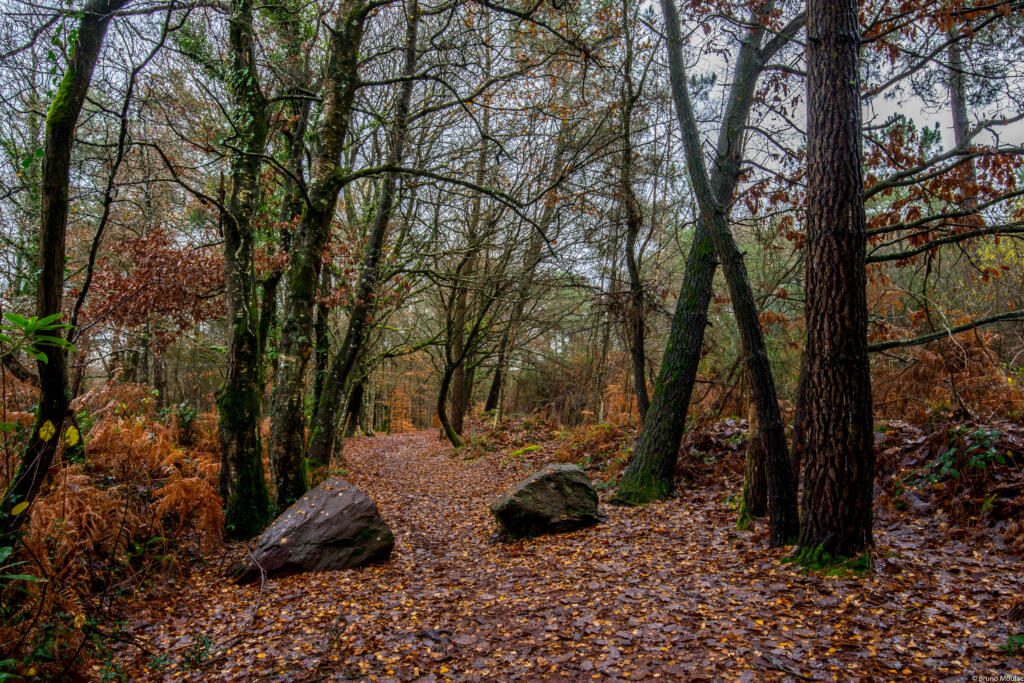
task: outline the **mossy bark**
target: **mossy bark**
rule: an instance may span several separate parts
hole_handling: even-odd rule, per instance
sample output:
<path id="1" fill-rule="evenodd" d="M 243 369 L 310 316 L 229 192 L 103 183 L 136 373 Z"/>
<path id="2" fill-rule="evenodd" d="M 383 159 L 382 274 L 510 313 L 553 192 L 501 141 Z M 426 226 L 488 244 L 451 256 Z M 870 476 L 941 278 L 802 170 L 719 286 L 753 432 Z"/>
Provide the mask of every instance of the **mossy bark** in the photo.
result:
<path id="1" fill-rule="evenodd" d="M 621 504 L 637 505 L 669 497 L 674 491 L 676 465 L 687 413 L 700 359 L 716 263 L 710 238 L 703 224 L 699 223 L 688 256 L 682 288 L 676 306 L 662 363 L 649 406 L 631 461 L 620 480 L 614 501 Z"/>
<path id="2" fill-rule="evenodd" d="M 61 313 L 64 284 L 67 221 L 70 205 L 68 188 L 75 131 L 107 29 L 114 13 L 127 4 L 128 0 L 90 0 L 82 10 L 75 44 L 71 46 L 69 63 L 55 93 L 46 117 L 41 189 L 41 226 L 39 234 L 39 263 L 36 314 L 40 318 Z M 12 508 L 23 503 L 31 503 L 37 494 L 65 435 L 64 429 L 70 408 L 66 350 L 46 347 L 47 362 L 40 360 L 37 365 L 40 389 L 40 395 L 35 423 L 17 470 L 0 503 L 0 543 L 8 543 L 28 516 L 25 512 L 11 514 Z"/>
<path id="3" fill-rule="evenodd" d="M 699 209 L 723 269 L 740 337 L 745 366 L 762 438 L 768 486 L 768 504 L 771 522 L 771 543 L 776 546 L 794 542 L 799 528 L 796 497 L 784 428 L 778 403 L 773 374 L 759 318 L 759 312 L 748 277 L 742 253 L 737 246 L 729 225 L 728 207 L 735 189 L 735 180 L 722 174 L 722 168 L 729 168 L 736 176 L 742 163 L 744 130 L 753 100 L 747 93 L 752 93 L 766 62 L 761 49 L 765 25 L 773 7 L 772 2 L 752 11 L 750 23 L 739 52 L 733 77 L 734 87 L 728 102 L 716 151 L 716 175 L 712 178 L 708 174 L 698 122 L 690 99 L 677 9 L 673 0 L 661 0 L 666 22 L 671 88 L 683 139 L 687 166 Z"/>
<path id="4" fill-rule="evenodd" d="M 306 372 L 313 344 L 313 313 L 324 251 L 340 190 L 345 178 L 340 162 L 351 119 L 352 106 L 359 83 L 357 70 L 359 53 L 368 6 L 361 0 L 346 0 L 340 9 L 331 36 L 325 73 L 327 81 L 324 89 L 323 112 L 317 132 L 321 145 L 312 165 L 312 178 L 305 203 L 290 245 L 288 268 L 284 276 L 285 290 L 277 370 L 271 398 L 271 427 L 270 460 L 276 487 L 277 505 L 284 510 L 304 493 L 307 487 L 305 459 L 305 400 Z"/>
<path id="5" fill-rule="evenodd" d="M 317 396 L 315 418 L 309 444 L 309 463 L 311 468 L 321 472 L 327 467 L 336 442 L 343 396 L 350 376 L 364 347 L 367 335 L 371 328 L 385 242 L 394 210 L 399 200 L 399 179 L 396 173 L 388 172 L 383 177 L 375 215 L 369 233 L 356 292 L 356 299 L 351 311 L 344 339 L 335 356 L 331 361 L 322 392 Z M 393 166 L 401 165 L 408 136 L 408 125 L 417 59 L 416 45 L 419 13 L 414 0 L 409 0 L 406 14 L 407 20 L 405 55 L 403 77 L 407 79 L 402 85 L 391 132 L 387 163 Z"/>
<path id="6" fill-rule="evenodd" d="M 262 392 L 262 342 L 260 338 L 260 310 L 253 258 L 255 235 L 254 220 L 259 209 L 261 160 L 269 136 L 269 107 L 261 89 L 255 62 L 252 0 L 233 0 L 229 22 L 229 42 L 232 59 L 232 70 L 227 83 L 233 106 L 232 118 L 240 149 L 232 154 L 228 211 L 223 218 L 225 279 L 229 333 L 226 377 L 217 399 L 221 453 L 220 491 L 225 503 L 226 534 L 231 538 L 246 539 L 258 534 L 270 517 L 271 507 L 263 470 L 260 431 Z"/>

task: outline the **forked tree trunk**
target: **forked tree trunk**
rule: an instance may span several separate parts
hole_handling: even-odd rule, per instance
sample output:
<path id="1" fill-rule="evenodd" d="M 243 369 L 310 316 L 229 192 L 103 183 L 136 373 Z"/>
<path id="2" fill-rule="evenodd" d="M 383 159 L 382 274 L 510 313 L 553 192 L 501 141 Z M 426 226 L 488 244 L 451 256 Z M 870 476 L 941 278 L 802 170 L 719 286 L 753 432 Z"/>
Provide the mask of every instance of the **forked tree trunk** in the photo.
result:
<path id="1" fill-rule="evenodd" d="M 707 224 L 709 235 L 722 266 L 730 292 L 730 297 L 740 336 L 746 370 L 760 431 L 768 483 L 768 505 L 771 522 L 771 543 L 776 546 L 795 542 L 798 531 L 797 503 L 783 423 L 778 403 L 773 375 L 759 318 L 759 311 L 751 288 L 742 254 L 735 242 L 728 222 L 727 199 L 713 184 L 707 173 L 698 125 L 689 97 L 678 24 L 678 14 L 673 0 L 661 0 L 667 24 L 669 60 L 672 90 L 683 138 L 689 175 L 701 214 Z M 768 3 L 763 9 L 765 14 L 755 13 L 737 62 L 734 77 L 739 82 L 755 81 L 765 63 L 757 47 L 761 42 L 763 31 L 760 27 L 773 7 Z M 720 159 L 738 169 L 741 163 L 744 126 L 738 117 L 734 120 L 726 119 L 728 148 L 718 150 Z M 749 107 L 741 116 L 744 123 L 749 116 Z"/>
<path id="2" fill-rule="evenodd" d="M 874 468 L 871 391 L 868 353 L 865 251 L 866 241 L 862 170 L 858 0 L 808 0 L 808 223 L 806 273 L 807 364 L 801 382 L 806 384 L 805 475 L 799 557 L 812 564 L 840 557 L 852 558 L 869 549 L 872 543 L 872 505 Z"/>
<path id="3" fill-rule="evenodd" d="M 737 65 L 717 143 L 713 176 L 709 177 L 704 166 L 700 136 L 691 110 L 684 66 L 678 13 L 673 0 L 662 0 L 666 24 L 673 91 L 687 152 L 687 160 L 701 209 L 658 381 L 632 460 L 621 481 L 615 500 L 633 505 L 668 496 L 673 492 L 675 467 L 702 346 L 714 273 L 716 248 L 724 262 L 746 356 L 763 429 L 773 438 L 767 443 L 777 514 L 773 514 L 772 542 L 781 543 L 791 539 L 796 529 L 796 506 L 782 424 L 757 314 L 740 253 L 732 239 L 726 210 L 736 190 L 743 157 L 743 135 L 759 77 L 767 60 L 790 39 L 803 22 L 796 18 L 766 44 L 762 44 L 763 34 L 756 15 L 738 55 Z"/>
<path id="4" fill-rule="evenodd" d="M 388 227 L 398 200 L 398 175 L 392 171 L 384 175 L 377 208 L 368 238 L 354 304 L 351 311 L 345 337 L 330 365 L 323 390 L 318 397 L 309 450 L 309 467 L 313 473 L 322 471 L 328 464 L 335 445 L 344 390 L 363 348 L 370 325 L 380 278 L 381 261 Z M 387 162 L 389 166 L 398 166 L 402 161 L 408 134 L 408 123 L 417 57 L 417 31 L 419 11 L 415 0 L 408 0 L 405 59 L 402 76 L 405 80 L 401 88 L 392 130 Z"/>
<path id="5" fill-rule="evenodd" d="M 307 368 L 313 344 L 313 310 L 319 282 L 323 254 L 344 176 L 341 167 L 341 157 L 350 124 L 352 106 L 359 83 L 357 68 L 364 25 L 369 7 L 361 0 L 346 0 L 339 9 L 331 35 L 324 75 L 326 81 L 319 134 L 321 147 L 312 165 L 312 177 L 306 202 L 290 245 L 289 264 L 284 276 L 285 290 L 277 369 L 271 400 L 271 424 L 270 463 L 276 486 L 278 507 L 283 509 L 299 498 L 307 488 L 305 465 L 305 419 L 304 404 Z"/>

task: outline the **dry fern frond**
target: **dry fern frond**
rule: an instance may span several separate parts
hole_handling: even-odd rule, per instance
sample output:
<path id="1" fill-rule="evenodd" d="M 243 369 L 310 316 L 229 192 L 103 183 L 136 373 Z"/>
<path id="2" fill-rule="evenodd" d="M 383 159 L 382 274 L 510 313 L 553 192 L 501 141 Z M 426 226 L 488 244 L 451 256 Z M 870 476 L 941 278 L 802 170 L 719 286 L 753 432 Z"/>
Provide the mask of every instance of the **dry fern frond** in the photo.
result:
<path id="1" fill-rule="evenodd" d="M 223 533 L 224 521 L 221 499 L 212 486 L 204 479 L 197 477 L 182 477 L 173 479 L 155 492 L 156 502 L 155 512 L 165 532 L 172 536 L 191 531 L 198 534 L 201 548 L 209 550 L 219 545 Z"/>

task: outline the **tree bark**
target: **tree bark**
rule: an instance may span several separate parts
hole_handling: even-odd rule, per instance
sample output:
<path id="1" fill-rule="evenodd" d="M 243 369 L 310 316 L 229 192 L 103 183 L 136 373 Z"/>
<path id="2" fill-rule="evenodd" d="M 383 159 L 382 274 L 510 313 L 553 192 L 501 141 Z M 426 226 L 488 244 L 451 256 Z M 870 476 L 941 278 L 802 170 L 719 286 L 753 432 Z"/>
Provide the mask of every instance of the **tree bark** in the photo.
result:
<path id="1" fill-rule="evenodd" d="M 805 475 L 799 557 L 812 564 L 840 557 L 852 558 L 869 549 L 872 543 L 872 506 L 874 466 L 871 392 L 868 353 L 865 255 L 866 241 L 862 169 L 858 5 L 856 0 L 809 0 L 808 5 L 808 223 L 806 269 L 807 367 L 800 381 L 806 385 Z"/>
<path id="2" fill-rule="evenodd" d="M 949 93 L 955 146 L 960 149 L 968 144 L 970 132 L 970 121 L 968 113 L 967 92 L 967 76 L 963 60 L 962 46 L 957 33 L 954 29 L 950 34 L 950 42 L 947 48 L 947 55 L 949 66 Z M 977 173 L 973 157 L 963 161 L 965 168 L 965 178 L 964 205 L 972 210 L 977 207 Z"/>
<path id="3" fill-rule="evenodd" d="M 759 424 L 757 408 L 751 403 L 748 413 L 748 439 L 745 457 L 745 473 L 737 525 L 740 529 L 749 528 L 752 519 L 763 517 L 768 513 L 768 485 L 764 436 Z"/>
<path id="4" fill-rule="evenodd" d="M 736 244 L 729 225 L 725 194 L 708 177 L 696 118 L 690 101 L 683 58 L 681 37 L 678 33 L 678 13 L 672 0 L 661 0 L 668 27 L 669 62 L 672 73 L 672 90 L 681 127 L 689 174 L 701 214 L 708 226 L 710 238 L 723 267 L 738 328 L 753 401 L 756 408 L 768 481 L 768 504 L 771 523 L 771 544 L 777 546 L 795 542 L 799 527 L 796 497 L 785 433 L 777 398 L 773 375 L 759 318 L 759 312 L 748 277 L 742 254 Z M 740 51 L 734 76 L 736 82 L 754 82 L 764 65 L 759 48 L 762 41 L 762 23 L 768 15 L 755 13 Z M 743 131 L 750 107 L 735 119 L 725 118 L 727 148 L 718 150 L 719 159 L 731 159 L 729 164 L 738 169 L 742 159 Z M 770 12 L 773 6 L 768 2 L 763 11 Z"/>
<path id="5" fill-rule="evenodd" d="M 359 84 L 357 69 L 360 46 L 368 8 L 362 0 L 346 0 L 340 9 L 333 29 L 325 71 L 323 112 L 319 129 L 320 148 L 314 160 L 308 200 L 304 206 L 289 248 L 289 264 L 284 277 L 286 287 L 277 368 L 271 400 L 271 427 L 270 460 L 276 486 L 278 507 L 283 509 L 299 498 L 307 488 L 304 457 L 305 427 L 304 396 L 306 371 L 312 347 L 313 310 L 322 264 L 322 259 L 344 175 L 340 164 L 342 152 L 349 127 L 354 96 Z"/>
<path id="6" fill-rule="evenodd" d="M 260 315 L 253 255 L 256 236 L 253 222 L 259 212 L 261 159 L 269 136 L 269 107 L 261 88 L 255 61 L 252 1 L 233 0 L 229 22 L 229 40 L 233 70 L 227 83 L 233 106 L 233 121 L 239 151 L 232 154 L 228 211 L 223 218 L 225 279 L 229 341 L 226 378 L 217 398 L 219 435 L 221 447 L 220 491 L 225 503 L 225 531 L 230 538 L 245 539 L 258 534 L 270 517 L 270 501 L 263 468 L 260 429 L 262 393 L 262 342 L 260 336 Z"/>
<path id="7" fill-rule="evenodd" d="M 716 263 L 712 252 L 717 251 L 724 264 L 744 348 L 761 424 L 770 440 L 766 443 L 770 476 L 770 499 L 773 503 L 772 543 L 785 543 L 796 534 L 796 503 L 783 428 L 755 304 L 740 253 L 729 230 L 727 209 L 735 193 L 743 157 L 743 134 L 753 102 L 757 82 L 767 60 L 791 38 L 803 21 L 795 18 L 769 44 L 763 44 L 763 32 L 756 15 L 740 48 L 735 73 L 718 138 L 713 174 L 709 178 L 703 158 L 701 140 L 691 106 L 684 65 L 678 11 L 673 0 L 661 0 L 667 31 L 671 85 L 684 140 L 687 162 L 700 211 L 661 371 L 633 458 L 620 483 L 616 501 L 636 505 L 672 494 L 676 461 L 700 357 Z"/>
<path id="8" fill-rule="evenodd" d="M 344 340 L 331 363 L 324 387 L 316 404 L 316 416 L 310 441 L 309 464 L 311 470 L 320 471 L 329 463 L 336 439 L 342 398 L 349 377 L 363 348 L 370 325 L 380 278 L 381 259 L 389 225 L 398 199 L 398 174 L 389 171 L 383 178 L 376 213 L 371 226 L 357 289 Z M 402 75 L 405 79 L 400 90 L 387 160 L 389 166 L 398 166 L 403 158 L 408 135 L 408 124 L 417 58 L 418 6 L 416 0 L 408 0 L 406 14 L 405 58 Z"/>
<path id="9" fill-rule="evenodd" d="M 366 380 L 365 377 L 358 380 L 353 387 L 347 400 L 345 427 L 344 434 L 345 438 L 353 436 L 360 425 L 360 421 L 363 410 L 364 394 Z"/>
<path id="10" fill-rule="evenodd" d="M 621 96 L 620 119 L 623 146 L 620 165 L 619 189 L 620 201 L 625 217 L 626 236 L 625 245 L 625 260 L 629 282 L 629 305 L 627 313 L 628 342 L 632 366 L 634 392 L 637 398 L 639 416 L 642 421 L 648 409 L 650 401 L 646 381 L 645 319 L 644 288 L 636 249 L 639 236 L 643 226 L 643 214 L 633 186 L 633 158 L 632 119 L 636 100 L 638 96 L 632 77 L 633 59 L 633 43 L 630 28 L 629 0 L 622 0 L 623 30 L 625 46 L 624 71 Z"/>
<path id="11" fill-rule="evenodd" d="M 46 117 L 41 189 L 41 223 L 39 237 L 39 267 L 36 308 L 36 316 L 41 318 L 62 313 L 67 221 L 70 206 L 69 187 L 71 160 L 78 121 L 109 24 L 115 13 L 127 4 L 128 0 L 91 0 L 83 8 L 67 67 L 56 89 Z M 70 408 L 66 349 L 46 348 L 47 361 L 38 361 L 40 396 L 34 426 L 16 472 L 0 503 L 0 538 L 11 540 L 28 515 L 24 510 L 12 515 L 12 509 L 24 503 L 31 504 L 38 492 L 58 450 Z"/>
<path id="12" fill-rule="evenodd" d="M 650 403 L 632 458 L 619 483 L 615 498 L 616 503 L 635 505 L 669 497 L 673 493 L 678 454 L 701 353 L 716 264 L 713 247 L 705 227 L 699 221 L 687 259 L 682 287 L 677 301 L 663 358 Z"/>

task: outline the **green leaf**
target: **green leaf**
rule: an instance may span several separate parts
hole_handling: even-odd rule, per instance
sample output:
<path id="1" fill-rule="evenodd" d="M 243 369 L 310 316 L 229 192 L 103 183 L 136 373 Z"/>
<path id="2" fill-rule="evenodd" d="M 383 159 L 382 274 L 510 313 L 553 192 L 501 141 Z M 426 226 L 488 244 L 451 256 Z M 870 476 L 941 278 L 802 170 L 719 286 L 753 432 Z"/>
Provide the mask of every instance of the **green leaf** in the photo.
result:
<path id="1" fill-rule="evenodd" d="M 24 329 L 29 326 L 30 322 L 29 319 L 14 313 L 8 313 L 3 316 L 19 329 Z"/>
<path id="2" fill-rule="evenodd" d="M 0 579 L 4 580 L 34 582 L 47 582 L 45 578 L 27 574 L 4 574 L 0 575 Z"/>
<path id="3" fill-rule="evenodd" d="M 62 314 L 60 313 L 56 313 L 44 317 L 36 321 L 39 328 L 55 328 L 53 323 L 60 321 Z M 60 323 L 59 327 L 69 327 L 71 326 L 65 323 Z"/>
<path id="4" fill-rule="evenodd" d="M 45 344 L 50 346 L 63 347 L 67 346 L 68 342 L 64 338 L 47 335 L 35 335 L 33 338 L 33 342 L 37 344 Z"/>
<path id="5" fill-rule="evenodd" d="M 13 517 L 21 514 L 27 510 L 29 506 L 29 501 L 23 501 L 11 507 L 10 513 Z M 52 430 L 52 424 L 51 427 Z"/>

